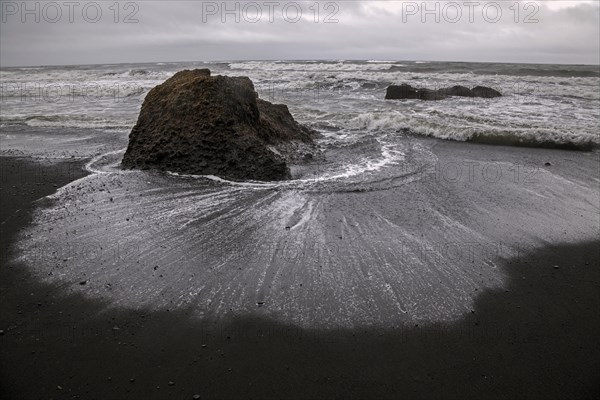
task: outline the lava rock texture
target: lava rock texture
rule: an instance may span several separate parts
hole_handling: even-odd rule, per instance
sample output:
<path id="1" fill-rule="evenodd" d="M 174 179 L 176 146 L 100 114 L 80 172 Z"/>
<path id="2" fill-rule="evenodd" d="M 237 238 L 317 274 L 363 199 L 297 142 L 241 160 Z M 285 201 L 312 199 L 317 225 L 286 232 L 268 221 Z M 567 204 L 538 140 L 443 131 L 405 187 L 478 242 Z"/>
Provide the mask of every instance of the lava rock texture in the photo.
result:
<path id="1" fill-rule="evenodd" d="M 296 123 L 285 104 L 273 104 L 259 98 L 249 77 L 211 76 L 209 69 L 182 70 L 168 80 L 152 89 L 145 98 L 136 124 L 130 133 L 128 147 L 121 164 L 126 168 L 155 169 L 195 175 L 213 175 L 236 180 L 284 180 L 291 178 L 288 163 L 309 158 L 318 151 L 314 142 L 315 132 Z"/>
<path id="2" fill-rule="evenodd" d="M 408 84 L 404 83 L 400 85 L 392 85 L 387 88 L 385 99 L 409 99 L 432 100 L 442 100 L 452 96 L 467 97 L 476 97 L 489 98 L 500 97 L 503 95 L 494 89 L 483 86 L 477 86 L 472 89 L 470 89 L 464 86 L 454 86 L 437 90 L 420 88 L 416 88 Z"/>

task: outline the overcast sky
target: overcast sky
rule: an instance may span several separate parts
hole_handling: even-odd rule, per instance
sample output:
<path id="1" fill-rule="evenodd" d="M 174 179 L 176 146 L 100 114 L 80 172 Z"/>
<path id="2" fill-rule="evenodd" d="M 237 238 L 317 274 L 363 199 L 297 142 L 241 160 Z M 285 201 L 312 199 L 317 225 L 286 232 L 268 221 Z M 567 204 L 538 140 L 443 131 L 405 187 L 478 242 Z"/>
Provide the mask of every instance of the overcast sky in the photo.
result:
<path id="1" fill-rule="evenodd" d="M 429 1 L 424 9 L 422 1 L 272 1 L 268 0 L 228 2 L 225 9 L 223 2 L 179 1 L 120 1 L 115 8 L 115 1 L 27 1 L 26 10 L 21 1 L 16 2 L 1 0 L 0 45 L 0 66 L 11 66 L 186 61 L 288 59 L 356 59 L 468 61 L 600 64 L 600 10 L 598 1 L 529 1 L 483 0 Z"/>

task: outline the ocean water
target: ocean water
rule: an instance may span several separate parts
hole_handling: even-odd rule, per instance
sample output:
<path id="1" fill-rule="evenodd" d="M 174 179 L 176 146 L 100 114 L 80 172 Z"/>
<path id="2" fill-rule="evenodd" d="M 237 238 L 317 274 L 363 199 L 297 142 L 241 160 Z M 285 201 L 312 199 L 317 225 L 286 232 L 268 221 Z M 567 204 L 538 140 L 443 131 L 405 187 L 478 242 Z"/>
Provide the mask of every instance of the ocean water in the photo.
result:
<path id="1" fill-rule="evenodd" d="M 134 124 L 145 93 L 181 69 L 210 68 L 214 74 L 250 76 L 260 96 L 270 101 L 288 104 L 296 119 L 318 130 L 331 140 L 351 142 L 369 133 L 409 133 L 462 141 L 481 135 L 503 136 L 560 144 L 600 144 L 597 133 L 600 119 L 600 67 L 596 66 L 384 61 L 257 61 L 210 63 L 171 63 L 102 65 L 55 67 L 4 68 L 0 72 L 2 108 L 0 115 L 0 127 L 7 127 L 15 125 L 129 131 Z M 455 85 L 475 86 L 482 85 L 493 87 L 503 93 L 504 97 L 490 100 L 483 99 L 453 98 L 437 102 L 407 101 L 384 101 L 386 86 L 403 83 L 434 89 Z"/>
<path id="2" fill-rule="evenodd" d="M 22 233 L 17 257 L 40 279 L 66 293 L 79 293 L 113 307 L 158 310 L 187 309 L 194 318 L 260 315 L 306 327 L 396 326 L 455 321 L 470 312 L 477 296 L 485 290 L 501 290 L 507 282 L 501 264 L 546 244 L 587 241 L 598 236 L 598 150 L 581 152 L 463 143 L 479 134 L 525 139 L 542 144 L 599 145 L 600 73 L 597 66 L 538 65 L 372 61 L 261 61 L 251 62 L 130 64 L 63 67 L 10 68 L 2 70 L 1 153 L 47 159 L 83 158 L 90 175 L 66 185 L 39 204 L 33 224 Z M 293 179 L 285 182 L 232 182 L 216 176 L 194 176 L 120 169 L 120 161 L 146 92 L 181 69 L 210 68 L 213 74 L 250 76 L 262 99 L 287 104 L 296 120 L 317 130 L 325 158 L 308 165 L 292 166 Z M 387 86 L 404 82 L 433 89 L 450 85 L 493 86 L 505 95 L 498 99 L 453 98 L 435 102 L 383 100 Z"/>

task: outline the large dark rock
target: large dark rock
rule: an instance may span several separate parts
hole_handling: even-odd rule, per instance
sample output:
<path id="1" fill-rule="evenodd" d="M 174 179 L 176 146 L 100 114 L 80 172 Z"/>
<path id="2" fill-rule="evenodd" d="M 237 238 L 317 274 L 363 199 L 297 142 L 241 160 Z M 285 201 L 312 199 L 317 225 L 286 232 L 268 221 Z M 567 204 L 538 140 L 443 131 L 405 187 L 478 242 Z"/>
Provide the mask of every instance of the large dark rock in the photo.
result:
<path id="1" fill-rule="evenodd" d="M 385 99 L 410 99 L 433 100 L 441 100 L 451 96 L 470 97 L 477 97 L 490 98 L 503 96 L 497 91 L 488 87 L 478 86 L 472 89 L 458 85 L 437 90 L 422 88 L 416 88 L 408 84 L 402 84 L 400 85 L 390 85 L 387 89 Z"/>
<path id="2" fill-rule="evenodd" d="M 448 88 L 440 89 L 440 93 L 441 92 L 448 96 L 470 97 L 475 97 L 475 95 L 472 90 L 464 86 L 457 85 Z"/>
<path id="3" fill-rule="evenodd" d="M 387 89 L 385 99 L 418 99 L 418 90 L 410 85 L 406 84 L 402 84 L 400 85 L 390 85 Z"/>
<path id="4" fill-rule="evenodd" d="M 122 162 L 125 168 L 157 169 L 189 174 L 212 175 L 234 179 L 273 180 L 290 179 L 290 174 L 287 161 L 302 157 L 316 149 L 313 140 L 314 132 L 298 124 L 294 119 L 285 105 L 275 104 L 259 99 L 250 78 L 243 77 L 210 76 L 210 70 L 183 70 L 149 92 L 145 99 L 136 124 L 130 134 L 128 147 Z"/>
<path id="5" fill-rule="evenodd" d="M 447 97 L 445 93 L 443 91 L 427 89 L 423 88 L 424 89 L 419 89 L 417 90 L 418 96 L 419 99 L 424 100 L 441 100 L 446 98 Z"/>
<path id="6" fill-rule="evenodd" d="M 388 86 L 385 99 L 410 99 L 433 100 L 439 100 L 445 98 L 446 96 L 443 92 L 427 89 L 421 89 L 415 88 L 408 84 L 402 84 L 398 86 L 394 85 Z"/>
<path id="7" fill-rule="evenodd" d="M 483 86 L 476 86 L 476 87 L 472 89 L 472 91 L 475 95 L 477 97 L 490 98 L 501 97 L 502 95 L 501 93 L 491 88 Z"/>

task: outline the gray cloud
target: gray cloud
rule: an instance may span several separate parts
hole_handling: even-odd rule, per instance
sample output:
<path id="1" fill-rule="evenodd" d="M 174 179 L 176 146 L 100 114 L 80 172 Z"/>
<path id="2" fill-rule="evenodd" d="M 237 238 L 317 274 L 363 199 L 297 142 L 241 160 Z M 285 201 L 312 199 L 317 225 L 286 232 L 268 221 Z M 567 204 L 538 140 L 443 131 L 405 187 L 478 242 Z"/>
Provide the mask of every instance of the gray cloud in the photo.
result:
<path id="1" fill-rule="evenodd" d="M 296 2 L 278 1 L 270 22 L 267 1 L 256 1 L 263 11 L 259 22 L 254 7 L 245 2 L 227 2 L 228 9 L 239 8 L 237 23 L 234 14 L 222 15 L 224 2 L 162 1 L 119 2 L 119 14 L 115 15 L 114 1 L 77 1 L 72 7 L 74 20 L 69 22 L 69 10 L 65 2 L 27 2 L 28 10 L 38 10 L 25 15 L 20 3 L 1 0 L 2 20 L 0 24 L 0 64 L 4 66 L 133 62 L 232 60 L 255 59 L 360 59 L 482 61 L 599 64 L 600 8 L 598 2 L 539 2 L 521 1 L 515 15 L 514 0 L 493 2 L 481 0 L 470 17 L 466 0 L 427 2 L 428 10 L 438 9 L 439 22 L 435 21 L 436 13 L 422 15 L 422 2 L 382 1 L 320 1 L 318 16 L 312 6 L 316 2 Z M 325 17 L 335 10 L 338 23 L 326 23 Z M 295 3 L 302 9 L 302 18 L 296 23 L 291 22 L 296 16 Z M 495 4 L 501 4 L 502 17 L 494 23 L 496 13 Z M 102 12 L 98 22 L 91 22 L 96 16 L 96 4 Z M 125 23 L 124 18 L 129 15 L 137 23 Z M 459 5 L 462 15 L 459 20 L 455 5 Z M 531 22 L 526 24 L 525 18 L 532 13 Z M 61 19 L 56 12 L 57 4 L 62 13 Z M 288 7 L 288 14 L 282 14 L 283 7 Z M 214 12 L 209 15 L 202 10 Z"/>

